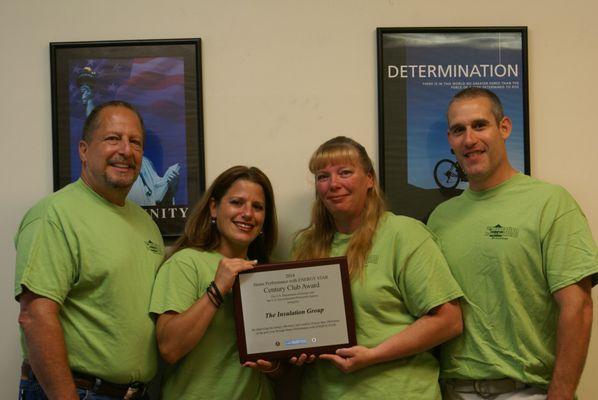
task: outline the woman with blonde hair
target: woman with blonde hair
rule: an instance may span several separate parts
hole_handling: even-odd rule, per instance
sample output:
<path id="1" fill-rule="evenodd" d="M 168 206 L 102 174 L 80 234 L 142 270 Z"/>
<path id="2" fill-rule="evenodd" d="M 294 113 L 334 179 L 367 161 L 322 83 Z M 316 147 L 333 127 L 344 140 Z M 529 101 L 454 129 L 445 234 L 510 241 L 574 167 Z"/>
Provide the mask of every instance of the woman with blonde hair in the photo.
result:
<path id="1" fill-rule="evenodd" d="M 273 399 L 272 387 L 266 375 L 277 371 L 279 366 L 262 360 L 257 363 L 246 363 L 245 368 L 240 365 L 237 349 L 231 288 L 238 273 L 252 268 L 258 263 L 267 262 L 275 244 L 277 236 L 277 223 L 273 192 L 270 182 L 264 173 L 255 167 L 236 166 L 225 171 L 217 177 L 189 216 L 183 234 L 174 244 L 170 258 L 160 267 L 153 290 L 150 311 L 157 316 L 156 329 L 158 345 L 162 357 L 168 364 L 162 384 L 162 399 Z"/>
<path id="2" fill-rule="evenodd" d="M 336 137 L 322 144 L 311 157 L 309 168 L 314 175 L 316 196 L 310 225 L 299 233 L 294 244 L 295 259 L 307 259 L 347 255 L 349 267 L 358 346 L 336 350 L 335 354 L 320 355 L 319 361 L 307 366 L 303 374 L 301 398 L 306 399 L 441 399 L 438 381 L 438 364 L 429 349 L 460 334 L 462 330 L 461 310 L 457 300 L 463 294 L 454 280 L 432 234 L 420 222 L 407 217 L 394 215 L 387 211 L 371 160 L 363 146 L 348 137 Z"/>

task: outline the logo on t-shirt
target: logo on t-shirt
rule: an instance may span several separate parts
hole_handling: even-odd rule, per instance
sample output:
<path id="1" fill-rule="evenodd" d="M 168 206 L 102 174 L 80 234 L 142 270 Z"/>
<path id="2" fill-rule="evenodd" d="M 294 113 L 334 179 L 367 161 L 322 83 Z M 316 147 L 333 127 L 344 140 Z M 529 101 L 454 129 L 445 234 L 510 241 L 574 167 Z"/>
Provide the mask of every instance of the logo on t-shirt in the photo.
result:
<path id="1" fill-rule="evenodd" d="M 146 247 L 152 252 L 156 254 L 161 254 L 161 250 L 159 245 L 155 243 L 150 240 L 146 240 L 148 241 L 145 241 Z"/>
<path id="2" fill-rule="evenodd" d="M 486 229 L 485 235 L 491 239 L 506 240 L 510 238 L 518 238 L 519 228 L 513 227 L 505 227 L 498 224 L 494 226 L 488 226 Z"/>
<path id="3" fill-rule="evenodd" d="M 366 264 L 377 264 L 378 262 L 379 256 L 375 254 L 372 254 L 367 257 Z"/>

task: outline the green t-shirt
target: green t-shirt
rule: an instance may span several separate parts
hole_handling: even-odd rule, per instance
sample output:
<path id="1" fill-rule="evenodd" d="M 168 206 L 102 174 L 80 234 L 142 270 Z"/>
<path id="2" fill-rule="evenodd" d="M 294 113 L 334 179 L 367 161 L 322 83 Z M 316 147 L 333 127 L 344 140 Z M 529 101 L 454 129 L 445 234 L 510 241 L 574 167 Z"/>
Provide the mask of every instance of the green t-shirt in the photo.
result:
<path id="1" fill-rule="evenodd" d="M 465 327 L 463 334 L 442 346 L 441 373 L 442 378 L 479 379 L 491 379 L 509 377 L 528 383 L 543 386 L 548 384 L 553 369 L 558 313 L 558 306 L 551 294 L 592 274 L 593 284 L 597 282 L 598 262 L 597 250 L 584 215 L 572 197 L 561 187 L 545 183 L 521 174 L 517 174 L 497 187 L 481 192 L 466 190 L 463 194 L 440 205 L 430 216 L 428 226 L 439 236 L 443 250 L 455 279 L 460 283 L 465 295 L 462 303 Z"/>
<path id="2" fill-rule="evenodd" d="M 39 202 L 25 215 L 15 239 L 17 257 L 14 294 L 18 298 L 25 286 L 32 292 L 61 304 L 59 317 L 63 330 L 67 350 L 69 365 L 73 370 L 116 383 L 138 381 L 147 382 L 155 375 L 157 360 L 154 324 L 148 313 L 152 286 L 156 272 L 163 258 L 164 248 L 159 230 L 149 216 L 137 205 L 129 202 L 122 207 L 110 203 L 87 186 L 81 179 Z M 27 358 L 27 350 L 22 339 L 23 356 Z"/>
<path id="3" fill-rule="evenodd" d="M 452 277 L 432 234 L 419 222 L 410 218 L 385 213 L 380 222 L 366 263 L 364 279 L 354 278 L 351 284 L 352 296 L 355 316 L 357 343 L 370 348 L 375 346 L 404 329 L 435 307 L 462 296 L 461 290 Z M 304 372 L 301 386 L 303 399 L 388 399 L 392 398 L 421 400 L 440 399 L 438 380 L 438 363 L 430 352 L 423 352 L 416 355 L 378 364 L 347 374 L 342 372 L 329 362 L 321 360 L 307 366 Z M 329 256 L 340 256 L 345 254 L 351 236 L 336 232 Z"/>
<path id="4" fill-rule="evenodd" d="M 270 380 L 263 373 L 250 368 L 241 366 L 237 348 L 232 293 L 224 295 L 224 301 L 215 315 L 199 343 L 184 357 L 175 364 L 167 367 L 162 384 L 162 395 L 164 400 L 203 399 L 259 399 L 266 400 L 274 398 Z M 216 252 L 204 252 L 189 248 L 177 252 L 163 264 L 158 273 L 153 291 L 150 312 L 157 314 L 162 314 L 168 311 L 183 312 L 196 302 L 205 293 L 208 286 L 213 279 L 219 262 L 223 256 Z"/>

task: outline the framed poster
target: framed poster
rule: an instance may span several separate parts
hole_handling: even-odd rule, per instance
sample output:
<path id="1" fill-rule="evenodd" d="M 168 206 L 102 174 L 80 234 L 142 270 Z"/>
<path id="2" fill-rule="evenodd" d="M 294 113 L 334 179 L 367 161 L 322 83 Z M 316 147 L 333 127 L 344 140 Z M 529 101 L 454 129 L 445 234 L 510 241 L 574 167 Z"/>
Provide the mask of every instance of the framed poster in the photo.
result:
<path id="1" fill-rule="evenodd" d="M 462 192 L 467 186 L 467 181 L 448 145 L 446 113 L 448 104 L 453 95 L 465 88 L 473 86 L 489 89 L 496 93 L 503 103 L 505 114 L 513 121 L 513 130 L 507 142 L 507 149 L 512 167 L 530 174 L 529 157 L 528 86 L 527 73 L 527 27 L 473 27 L 467 28 L 377 28 L 379 119 L 379 149 L 380 181 L 385 191 L 391 210 L 396 213 L 406 215 L 425 221 L 436 205 Z"/>
<path id="2" fill-rule="evenodd" d="M 123 100 L 135 106 L 144 120 L 146 131 L 141 172 L 127 198 L 141 205 L 156 222 L 164 237 L 176 237 L 182 232 L 188 211 L 205 189 L 201 75 L 201 50 L 199 38 L 187 39 L 50 43 L 52 104 L 54 191 L 80 178 L 81 168 L 78 147 L 86 117 L 95 106 L 111 100 Z"/>

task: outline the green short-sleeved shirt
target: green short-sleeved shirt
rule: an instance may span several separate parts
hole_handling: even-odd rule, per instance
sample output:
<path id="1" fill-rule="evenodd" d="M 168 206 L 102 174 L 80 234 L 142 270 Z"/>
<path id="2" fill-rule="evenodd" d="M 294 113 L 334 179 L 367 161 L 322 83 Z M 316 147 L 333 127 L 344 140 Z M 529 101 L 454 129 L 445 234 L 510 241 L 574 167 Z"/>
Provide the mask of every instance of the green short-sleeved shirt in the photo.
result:
<path id="1" fill-rule="evenodd" d="M 60 321 L 63 329 L 70 369 L 117 383 L 137 381 L 147 382 L 155 375 L 157 360 L 154 324 L 148 313 L 152 286 L 156 272 L 163 258 L 164 248 L 159 230 L 149 216 L 137 205 L 127 201 L 123 208 L 112 204 L 90 189 L 81 179 L 40 201 L 25 215 L 15 239 L 17 254 L 14 295 L 18 299 L 24 287 L 32 292 L 61 304 Z M 27 350 L 22 339 L 23 356 L 27 358 Z"/>
<path id="2" fill-rule="evenodd" d="M 497 187 L 481 192 L 466 190 L 463 194 L 440 205 L 430 216 L 428 226 L 439 236 L 443 250 L 455 279 L 459 282 L 465 294 L 463 304 L 465 333 L 442 346 L 441 376 L 445 378 L 486 379 L 509 377 L 545 387 L 548 383 L 554 366 L 558 309 L 552 293 L 591 275 L 594 285 L 598 280 L 598 257 L 596 247 L 584 215 L 572 197 L 561 187 L 545 183 L 521 174 L 517 174 Z"/>
<path id="3" fill-rule="evenodd" d="M 164 400 L 203 399 L 255 399 L 267 400 L 273 398 L 273 393 L 269 379 L 262 373 L 256 370 L 241 366 L 237 349 L 232 293 L 224 295 L 224 302 L 218 310 L 201 340 L 189 353 L 175 364 L 167 367 L 162 385 L 162 395 Z M 216 252 L 204 252 L 189 248 L 177 252 L 163 264 L 158 273 L 154 287 L 150 309 L 151 313 L 162 314 L 168 311 L 183 312 L 204 295 L 207 287 L 214 278 L 218 264 L 223 256 Z"/>
<path id="4" fill-rule="evenodd" d="M 357 343 L 367 347 L 373 347 L 406 328 L 415 321 L 435 307 L 461 296 L 462 292 L 452 277 L 432 234 L 419 222 L 410 218 L 385 213 L 379 224 L 367 262 L 364 279 L 354 278 L 351 285 L 355 315 Z M 430 352 L 423 352 L 416 355 L 375 365 L 347 374 L 343 373 L 327 361 L 319 361 L 307 366 L 302 379 L 302 399 L 385 399 L 389 398 L 422 400 L 441 399 L 438 384 L 438 363 Z M 345 254 L 351 235 L 336 233 L 329 256 L 340 256 Z"/>

